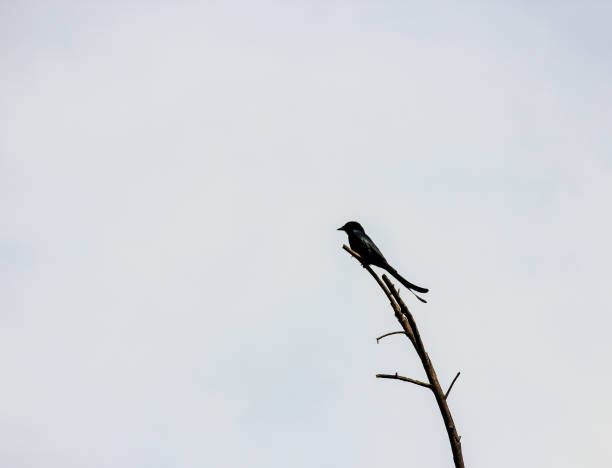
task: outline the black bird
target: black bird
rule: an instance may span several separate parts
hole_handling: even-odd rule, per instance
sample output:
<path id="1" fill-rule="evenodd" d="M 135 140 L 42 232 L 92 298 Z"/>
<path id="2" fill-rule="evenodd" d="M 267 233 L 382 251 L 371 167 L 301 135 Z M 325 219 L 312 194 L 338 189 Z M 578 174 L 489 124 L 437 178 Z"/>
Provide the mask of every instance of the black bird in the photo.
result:
<path id="1" fill-rule="evenodd" d="M 427 293 L 428 289 L 416 285 L 406 280 L 389 264 L 375 244 L 365 232 L 362 226 L 357 221 L 349 221 L 343 226 L 337 229 L 347 233 L 349 242 L 351 249 L 358 253 L 366 264 L 370 265 L 374 265 L 384 269 L 388 272 L 407 288 L 412 292 L 416 291 L 422 293 Z M 427 302 L 426 301 L 415 294 L 416 297 L 423 302 Z"/>

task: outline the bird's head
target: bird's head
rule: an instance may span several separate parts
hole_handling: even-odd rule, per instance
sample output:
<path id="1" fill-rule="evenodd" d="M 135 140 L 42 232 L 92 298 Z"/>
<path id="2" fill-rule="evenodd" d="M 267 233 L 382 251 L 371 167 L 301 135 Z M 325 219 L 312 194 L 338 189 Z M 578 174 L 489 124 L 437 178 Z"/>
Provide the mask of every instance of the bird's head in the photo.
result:
<path id="1" fill-rule="evenodd" d="M 363 233 L 364 231 L 363 227 L 358 222 L 354 221 L 350 221 L 341 227 L 337 229 L 343 232 L 344 230 L 347 234 L 354 231 L 361 232 Z"/>

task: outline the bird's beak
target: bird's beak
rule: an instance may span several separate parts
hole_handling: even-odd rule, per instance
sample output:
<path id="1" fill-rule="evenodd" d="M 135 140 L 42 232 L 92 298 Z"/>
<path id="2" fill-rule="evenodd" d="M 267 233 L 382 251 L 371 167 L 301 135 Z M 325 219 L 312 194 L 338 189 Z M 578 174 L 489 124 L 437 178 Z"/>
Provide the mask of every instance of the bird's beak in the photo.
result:
<path id="1" fill-rule="evenodd" d="M 341 227 L 336 230 L 343 231 L 344 229 L 344 227 Z"/>

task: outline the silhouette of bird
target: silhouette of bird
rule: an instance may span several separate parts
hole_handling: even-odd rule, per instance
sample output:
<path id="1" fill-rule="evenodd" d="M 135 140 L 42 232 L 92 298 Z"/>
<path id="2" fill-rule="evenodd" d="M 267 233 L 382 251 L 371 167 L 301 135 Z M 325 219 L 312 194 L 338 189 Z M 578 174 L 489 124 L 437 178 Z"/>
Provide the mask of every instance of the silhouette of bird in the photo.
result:
<path id="1" fill-rule="evenodd" d="M 421 293 L 427 293 L 428 289 L 416 285 L 408 281 L 399 274 L 387 261 L 376 245 L 366 233 L 360 223 L 353 221 L 349 221 L 343 226 L 337 229 L 347 233 L 349 242 L 351 249 L 358 253 L 361 257 L 364 263 L 377 266 L 384 269 L 399 281 L 403 285 L 407 288 L 422 302 L 427 302 L 415 294 L 414 291 Z"/>

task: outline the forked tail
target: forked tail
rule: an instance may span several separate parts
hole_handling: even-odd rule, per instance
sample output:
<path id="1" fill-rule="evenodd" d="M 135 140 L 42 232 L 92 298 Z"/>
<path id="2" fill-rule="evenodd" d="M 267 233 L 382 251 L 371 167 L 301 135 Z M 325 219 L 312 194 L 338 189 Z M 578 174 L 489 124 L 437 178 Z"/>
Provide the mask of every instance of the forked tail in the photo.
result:
<path id="1" fill-rule="evenodd" d="M 428 289 L 416 285 L 410 282 L 401 276 L 394 268 L 387 264 L 384 268 L 393 276 L 405 287 L 410 290 L 420 301 L 426 303 L 427 301 L 415 294 L 414 294 L 414 290 L 420 293 L 427 293 Z"/>

